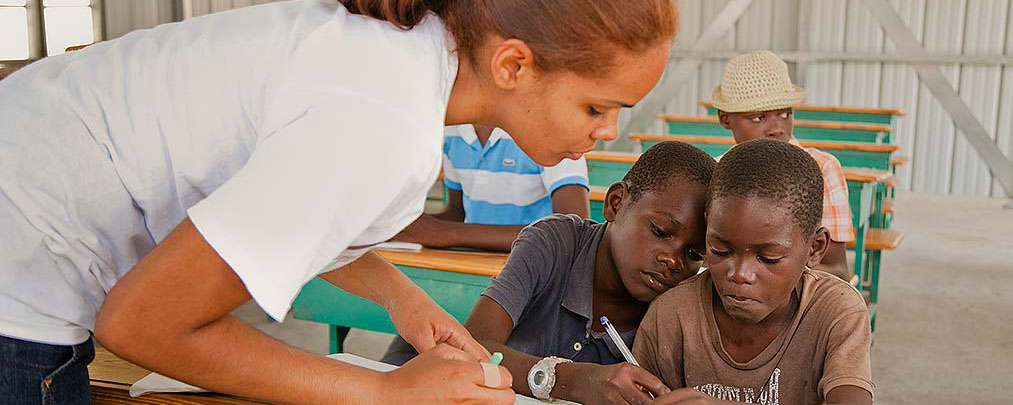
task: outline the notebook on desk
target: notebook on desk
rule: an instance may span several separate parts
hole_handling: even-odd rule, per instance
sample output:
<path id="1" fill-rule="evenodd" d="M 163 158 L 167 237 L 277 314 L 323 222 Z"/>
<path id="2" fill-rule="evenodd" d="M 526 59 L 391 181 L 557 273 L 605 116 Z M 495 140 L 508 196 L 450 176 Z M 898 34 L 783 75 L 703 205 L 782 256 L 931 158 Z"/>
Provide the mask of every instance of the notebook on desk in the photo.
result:
<path id="1" fill-rule="evenodd" d="M 136 397 L 150 393 L 192 393 L 211 392 L 155 373 L 151 373 L 135 383 L 130 388 L 129 393 L 131 397 Z M 353 365 L 377 371 L 384 372 L 395 370 L 397 366 L 392 365 L 346 353 L 338 353 L 326 357 Z M 545 403 L 536 399 L 518 394 L 516 398 L 516 404 L 540 405 Z M 568 401 L 563 401 L 559 404 L 576 404 Z"/>

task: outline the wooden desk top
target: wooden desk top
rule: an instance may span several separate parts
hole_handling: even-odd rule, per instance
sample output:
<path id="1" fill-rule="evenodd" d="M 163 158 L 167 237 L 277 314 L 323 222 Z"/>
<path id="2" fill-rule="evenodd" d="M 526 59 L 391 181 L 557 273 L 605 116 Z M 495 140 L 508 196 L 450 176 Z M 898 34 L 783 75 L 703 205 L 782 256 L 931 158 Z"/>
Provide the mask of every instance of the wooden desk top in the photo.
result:
<path id="1" fill-rule="evenodd" d="M 811 147 L 822 149 L 855 150 L 877 152 L 893 152 L 900 149 L 898 145 L 861 142 L 810 140 L 799 140 L 800 145 L 804 147 Z M 630 139 L 657 141 L 676 140 L 691 143 L 734 144 L 734 138 L 730 136 L 684 135 L 664 134 L 629 134 Z"/>
<path id="2" fill-rule="evenodd" d="M 689 143 L 731 144 L 735 145 L 735 139 L 731 136 L 694 135 L 662 134 L 647 134 L 633 133 L 628 136 L 632 139 L 641 140 L 659 141 L 676 140 Z"/>
<path id="3" fill-rule="evenodd" d="M 849 167 L 843 167 L 846 180 L 849 180 L 865 182 L 884 182 L 888 184 L 896 183 L 896 179 L 894 175 L 887 171 L 869 168 Z"/>
<path id="4" fill-rule="evenodd" d="M 796 105 L 792 109 L 801 110 L 821 111 L 840 112 L 861 113 L 884 114 L 888 114 L 897 116 L 901 116 L 905 115 L 905 111 L 898 109 L 872 108 L 866 107 L 838 106 L 813 105 Z M 711 101 L 701 101 L 700 105 L 707 107 L 713 106 L 712 105 Z"/>
<path id="5" fill-rule="evenodd" d="M 604 201 L 604 199 L 608 189 L 608 187 L 604 186 L 597 186 L 591 185 L 589 193 L 589 200 L 594 201 Z"/>
<path id="6" fill-rule="evenodd" d="M 459 251 L 422 248 L 420 252 L 377 249 L 376 252 L 389 261 L 396 265 L 400 265 L 490 276 L 497 276 L 505 265 L 508 257 L 507 253 Z"/>
<path id="7" fill-rule="evenodd" d="M 831 121 L 825 121 L 803 120 L 796 119 L 793 126 L 800 127 L 805 127 L 831 129 L 840 129 L 864 131 L 891 132 L 892 128 L 888 125 L 880 124 Z M 666 121 L 690 122 L 718 124 L 718 117 L 714 116 L 691 116 L 669 115 L 658 115 L 657 117 Z"/>
<path id="8" fill-rule="evenodd" d="M 587 160 L 606 161 L 625 163 L 634 163 L 639 157 L 638 153 L 618 151 L 599 151 L 598 150 L 589 152 L 584 155 Z"/>
<path id="9" fill-rule="evenodd" d="M 214 393 L 188 394 L 148 394 L 135 398 L 131 398 L 128 392 L 131 385 L 151 372 L 120 358 L 103 348 L 97 347 L 94 361 L 89 365 L 92 404 L 122 404 L 127 403 L 150 404 L 260 404 L 265 403 Z"/>
<path id="10" fill-rule="evenodd" d="M 904 237 L 904 235 L 896 230 L 872 228 L 866 232 L 865 248 L 871 250 L 894 250 L 898 248 Z M 846 243 L 846 245 L 853 248 L 855 244 L 854 240 Z"/>

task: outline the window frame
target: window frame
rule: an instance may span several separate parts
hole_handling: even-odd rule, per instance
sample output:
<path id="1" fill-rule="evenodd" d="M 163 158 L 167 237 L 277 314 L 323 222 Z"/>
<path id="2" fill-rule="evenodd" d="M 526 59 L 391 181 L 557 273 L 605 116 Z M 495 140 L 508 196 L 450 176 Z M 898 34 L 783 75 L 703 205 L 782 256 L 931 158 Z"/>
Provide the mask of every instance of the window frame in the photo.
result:
<path id="1" fill-rule="evenodd" d="M 0 60 L 0 79 L 10 74 L 15 70 L 47 56 L 46 43 L 45 21 L 43 0 L 26 0 L 25 8 L 27 16 L 29 55 L 28 59 L 22 60 Z M 102 41 L 105 36 L 105 28 L 103 19 L 105 10 L 105 0 L 90 0 L 89 6 L 91 10 L 94 42 Z M 21 6 L 2 6 L 6 7 L 23 7 Z M 49 6 L 53 7 L 65 7 L 63 6 Z"/>

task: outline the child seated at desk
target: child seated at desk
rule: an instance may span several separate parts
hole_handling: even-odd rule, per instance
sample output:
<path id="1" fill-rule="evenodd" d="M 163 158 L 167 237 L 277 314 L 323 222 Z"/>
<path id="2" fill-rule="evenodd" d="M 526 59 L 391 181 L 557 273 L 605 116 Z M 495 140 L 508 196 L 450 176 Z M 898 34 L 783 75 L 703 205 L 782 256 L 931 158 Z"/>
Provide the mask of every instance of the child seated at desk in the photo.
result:
<path id="1" fill-rule="evenodd" d="M 871 330 L 867 307 L 856 288 L 834 276 L 811 268 L 820 262 L 828 247 L 829 234 L 820 224 L 823 189 L 818 163 L 800 149 L 783 142 L 756 139 L 734 147 L 718 162 L 710 187 L 707 209 L 707 270 L 672 289 L 654 301 L 641 323 L 632 354 L 642 365 L 675 391 L 657 399 L 658 404 L 689 402 L 703 404 L 737 402 L 772 404 L 871 404 L 873 399 L 870 365 Z"/>
<path id="2" fill-rule="evenodd" d="M 418 243 L 431 248 L 463 247 L 487 250 L 509 251 L 512 242 L 523 227 L 553 213 L 575 214 L 583 218 L 589 217 L 588 184 L 587 166 L 584 158 L 565 159 L 553 167 L 540 166 L 529 158 L 502 129 L 478 125 L 457 125 L 445 129 L 443 174 L 448 195 L 447 208 L 442 212 L 434 215 L 424 214 L 393 239 Z"/>
<path id="3" fill-rule="evenodd" d="M 588 404 L 603 403 L 647 402 L 651 399 L 638 386 L 659 394 L 665 390 L 658 379 L 641 369 L 627 364 L 598 321 L 605 314 L 630 347 L 642 317 L 653 298 L 698 272 L 704 251 L 704 208 L 708 185 L 716 162 L 702 150 L 681 142 L 670 141 L 657 144 L 641 155 L 623 180 L 609 187 L 605 199 L 603 224 L 570 215 L 555 215 L 541 220 L 524 229 L 515 242 L 506 266 L 482 295 L 465 324 L 475 339 L 491 351 L 504 352 L 503 365 L 517 378 L 513 387 L 517 393 L 543 398 L 555 397 Z M 407 360 L 406 343 L 400 349 L 394 345 L 383 361 L 396 363 Z M 524 378 L 537 369 L 545 378 L 540 385 Z"/>
<path id="4" fill-rule="evenodd" d="M 756 139 L 773 139 L 799 145 L 793 134 L 793 107 L 804 100 L 807 91 L 791 82 L 785 62 L 769 51 L 755 51 L 733 57 L 726 66 L 721 83 L 712 91 L 712 104 L 717 109 L 720 124 L 732 132 L 737 144 Z M 822 226 L 827 228 L 830 234 L 831 242 L 828 252 L 817 268 L 831 273 L 847 281 L 851 279 L 851 271 L 847 263 L 845 244 L 855 240 L 847 187 L 842 167 L 837 158 L 830 154 L 814 148 L 803 148 L 817 161 L 824 178 L 824 192 L 822 212 Z"/>

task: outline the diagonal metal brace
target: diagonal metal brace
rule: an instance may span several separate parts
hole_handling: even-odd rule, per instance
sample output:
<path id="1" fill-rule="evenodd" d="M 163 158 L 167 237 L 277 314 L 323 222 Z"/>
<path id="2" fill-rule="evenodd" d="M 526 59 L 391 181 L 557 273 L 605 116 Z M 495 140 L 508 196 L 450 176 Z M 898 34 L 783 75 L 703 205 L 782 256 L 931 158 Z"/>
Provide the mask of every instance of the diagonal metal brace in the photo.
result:
<path id="1" fill-rule="evenodd" d="M 703 58 L 687 58 L 680 60 L 674 67 L 670 61 L 665 77 L 641 102 L 639 108 L 635 110 L 631 118 L 623 127 L 619 134 L 626 134 L 645 131 L 656 118 L 656 116 L 675 95 L 681 86 L 699 66 L 703 62 Z M 732 0 L 723 8 L 706 29 L 693 43 L 689 50 L 694 51 L 712 50 L 715 45 L 734 25 L 754 0 Z"/>
<path id="2" fill-rule="evenodd" d="M 1013 163 L 1001 152 L 984 127 L 950 84 L 936 65 L 924 63 L 912 62 L 912 66 L 923 83 L 951 116 L 956 126 L 986 164 L 992 175 L 1002 186 L 1007 196 L 1013 197 Z M 863 0 L 864 4 L 902 54 L 909 57 L 925 59 L 930 56 L 920 44 L 893 7 L 884 0 Z"/>

